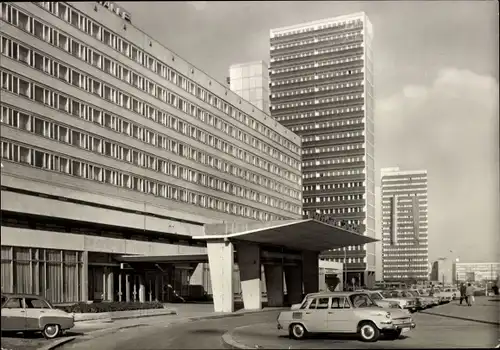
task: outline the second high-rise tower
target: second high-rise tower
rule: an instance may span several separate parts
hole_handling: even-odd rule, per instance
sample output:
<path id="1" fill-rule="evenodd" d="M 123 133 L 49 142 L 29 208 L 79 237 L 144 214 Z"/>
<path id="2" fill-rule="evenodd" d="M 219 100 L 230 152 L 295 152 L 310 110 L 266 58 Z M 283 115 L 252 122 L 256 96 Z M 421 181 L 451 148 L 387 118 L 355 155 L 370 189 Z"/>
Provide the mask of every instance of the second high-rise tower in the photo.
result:
<path id="1" fill-rule="evenodd" d="M 302 137 L 303 204 L 304 215 L 325 214 L 358 226 L 361 232 L 371 237 L 375 237 L 374 133 L 373 102 L 372 25 L 364 12 L 333 18 L 270 30 L 270 72 L 271 116 Z M 370 286 L 374 283 L 375 253 L 373 245 L 350 247 L 346 250 L 324 252 L 323 258 L 344 262 L 347 272 L 343 277 L 349 286 Z"/>

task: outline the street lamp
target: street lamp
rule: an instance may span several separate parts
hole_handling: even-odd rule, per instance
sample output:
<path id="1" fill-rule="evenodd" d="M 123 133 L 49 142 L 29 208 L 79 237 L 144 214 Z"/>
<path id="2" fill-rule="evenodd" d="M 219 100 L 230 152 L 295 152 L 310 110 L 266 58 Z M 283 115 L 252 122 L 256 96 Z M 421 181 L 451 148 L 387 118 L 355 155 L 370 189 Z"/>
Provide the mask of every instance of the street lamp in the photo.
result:
<path id="1" fill-rule="evenodd" d="M 455 275 L 457 288 L 459 287 L 458 270 L 458 266 L 457 266 L 460 260 L 458 257 L 455 260 Z"/>

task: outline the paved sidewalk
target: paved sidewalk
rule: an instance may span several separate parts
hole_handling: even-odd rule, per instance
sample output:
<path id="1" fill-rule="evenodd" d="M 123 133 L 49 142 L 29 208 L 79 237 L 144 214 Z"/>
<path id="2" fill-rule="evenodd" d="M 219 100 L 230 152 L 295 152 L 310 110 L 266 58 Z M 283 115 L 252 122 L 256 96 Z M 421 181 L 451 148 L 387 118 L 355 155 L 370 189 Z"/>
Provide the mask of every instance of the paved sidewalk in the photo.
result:
<path id="1" fill-rule="evenodd" d="M 500 325 L 499 319 L 500 317 L 500 301 L 493 301 L 493 297 L 475 297 L 475 301 L 471 307 L 466 305 L 465 300 L 461 306 L 458 299 L 447 304 L 420 312 L 422 313 L 435 315 L 466 320 L 495 325 Z"/>

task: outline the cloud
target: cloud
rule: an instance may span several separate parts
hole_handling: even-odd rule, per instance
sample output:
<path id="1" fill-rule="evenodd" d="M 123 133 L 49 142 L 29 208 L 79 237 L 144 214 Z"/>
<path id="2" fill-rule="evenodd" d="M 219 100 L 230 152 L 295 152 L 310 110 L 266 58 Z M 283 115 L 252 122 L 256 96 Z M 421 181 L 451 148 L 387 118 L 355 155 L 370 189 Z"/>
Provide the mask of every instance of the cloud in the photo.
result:
<path id="1" fill-rule="evenodd" d="M 208 5 L 208 2 L 206 1 L 188 1 L 190 2 L 186 2 L 193 7 L 194 7 L 194 9 L 198 11 L 202 11 L 206 9 Z"/>
<path id="2" fill-rule="evenodd" d="M 498 82 L 491 77 L 479 75 L 471 71 L 449 68 L 439 71 L 433 82 L 427 86 L 419 85 L 409 85 L 393 96 L 377 101 L 375 114 L 376 126 L 376 161 L 378 170 L 383 167 L 396 166 L 408 169 L 427 169 L 429 182 L 429 249 L 431 260 L 444 255 L 451 250 L 463 261 L 498 260 L 498 254 L 493 247 L 497 246 L 500 229 L 498 214 L 500 210 L 499 193 Z"/>

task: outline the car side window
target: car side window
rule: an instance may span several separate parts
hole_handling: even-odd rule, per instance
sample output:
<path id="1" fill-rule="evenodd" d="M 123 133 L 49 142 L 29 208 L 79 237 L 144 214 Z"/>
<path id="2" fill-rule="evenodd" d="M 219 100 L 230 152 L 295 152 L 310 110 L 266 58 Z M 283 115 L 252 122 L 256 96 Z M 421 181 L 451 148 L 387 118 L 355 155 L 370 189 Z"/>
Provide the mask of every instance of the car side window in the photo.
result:
<path id="1" fill-rule="evenodd" d="M 26 298 L 25 300 L 25 304 L 26 308 L 44 309 L 48 309 L 49 307 L 47 303 L 43 300 L 34 298 L 28 299 L 30 298 Z"/>
<path id="2" fill-rule="evenodd" d="M 318 298 L 318 303 L 317 301 L 316 309 L 328 309 L 329 301 L 330 298 L 326 297 L 327 298 Z"/>
<path id="3" fill-rule="evenodd" d="M 343 308 L 349 308 L 351 307 L 348 299 L 344 297 L 343 300 L 343 302 L 341 302 L 341 306 L 343 303 Z"/>
<path id="4" fill-rule="evenodd" d="M 2 308 L 13 309 L 22 308 L 21 303 L 21 299 L 19 298 L 10 298 L 2 307 Z"/>
<path id="5" fill-rule="evenodd" d="M 330 309 L 339 309 L 343 308 L 343 305 L 341 303 L 340 298 L 332 298 L 331 305 Z"/>

